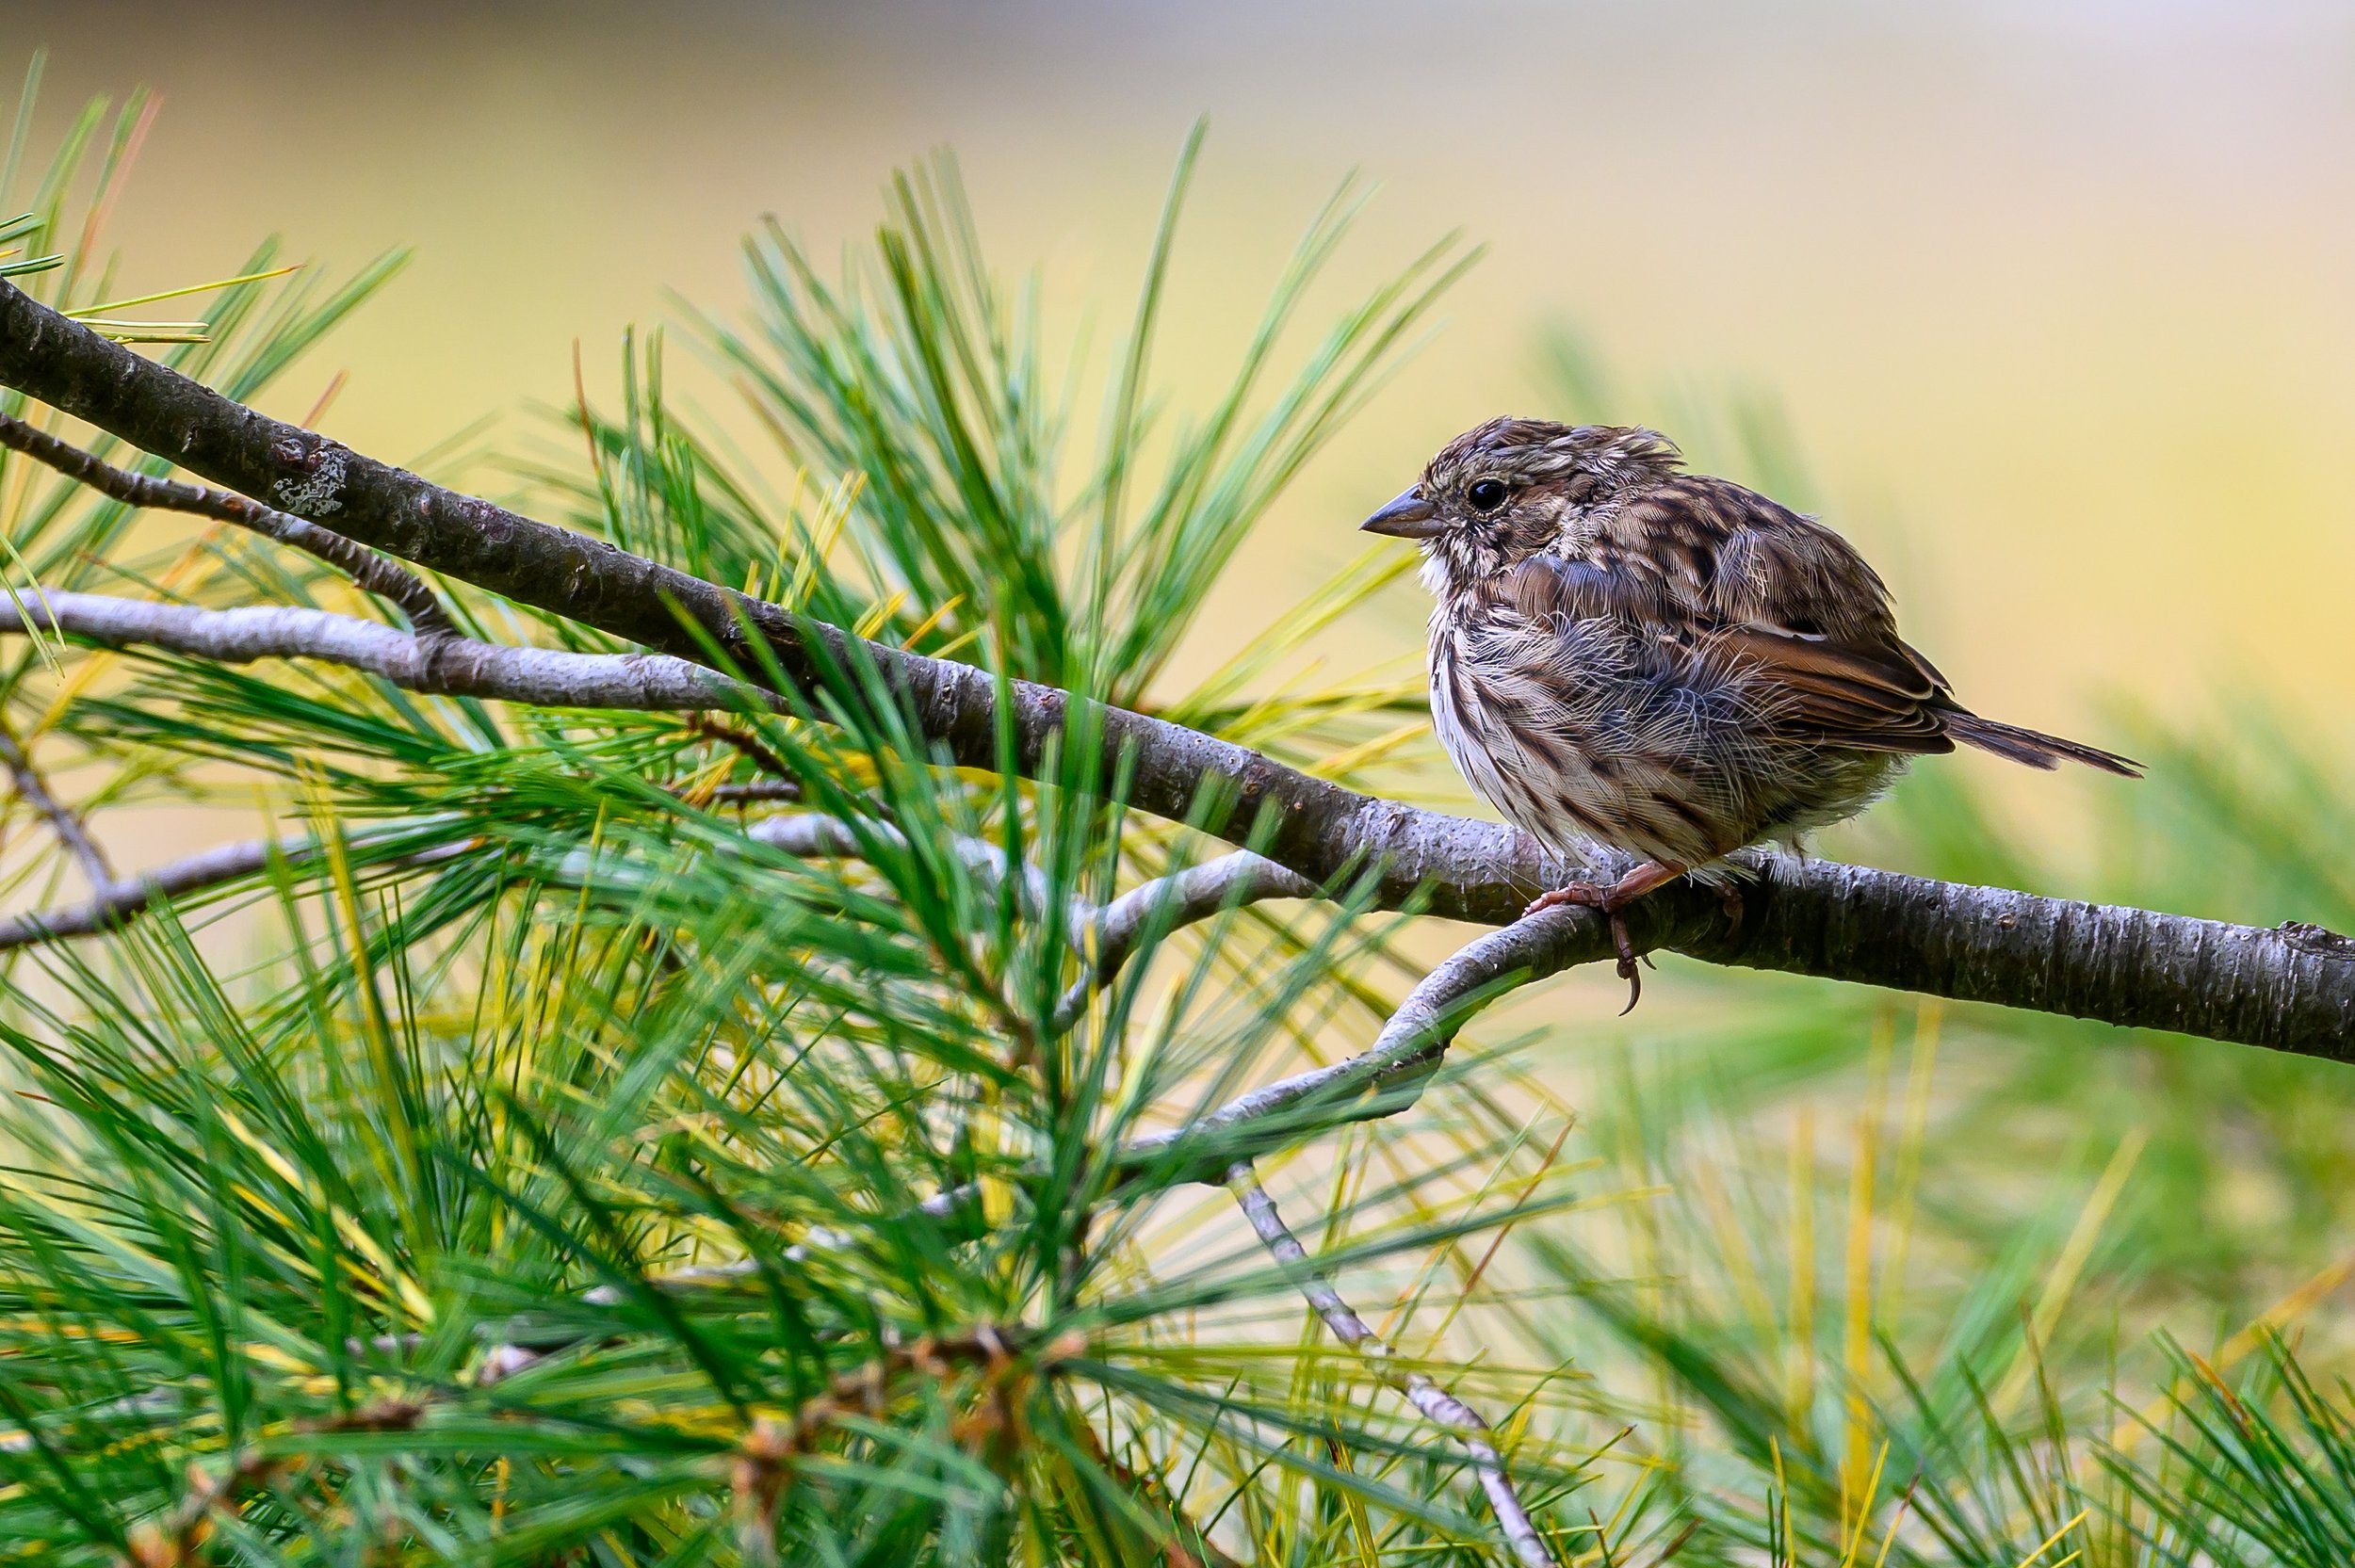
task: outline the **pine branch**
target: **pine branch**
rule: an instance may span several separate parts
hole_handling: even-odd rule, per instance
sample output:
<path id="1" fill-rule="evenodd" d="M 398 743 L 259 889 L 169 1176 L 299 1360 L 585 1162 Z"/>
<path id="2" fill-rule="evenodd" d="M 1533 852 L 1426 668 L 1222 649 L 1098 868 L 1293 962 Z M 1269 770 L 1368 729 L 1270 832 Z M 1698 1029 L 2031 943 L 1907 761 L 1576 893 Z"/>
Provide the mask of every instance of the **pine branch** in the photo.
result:
<path id="1" fill-rule="evenodd" d="M 82 870 L 92 889 L 101 895 L 116 881 L 107 857 L 89 832 L 79 816 L 57 800 L 20 741 L 0 726 L 0 764 L 9 775 L 20 799 L 50 824 L 53 832 Z"/>
<path id="2" fill-rule="evenodd" d="M 312 659 L 374 674 L 410 690 L 504 700 L 544 706 L 602 709 L 738 711 L 766 705 L 768 699 L 754 689 L 689 661 L 658 655 L 597 655 L 495 644 L 452 635 L 417 635 L 356 617 L 294 606 L 252 606 L 219 610 L 37 588 L 0 600 L 0 635 L 32 630 L 60 634 L 116 649 L 147 647 L 237 666 L 273 657 Z"/>
<path id="3" fill-rule="evenodd" d="M 982 1325 L 886 1345 L 873 1359 L 836 1374 L 784 1418 L 762 1414 L 748 1425 L 728 1455 L 727 1476 L 752 1555 L 771 1560 L 778 1500 L 790 1479 L 790 1463 L 844 1424 L 872 1418 L 912 1379 L 942 1382 L 964 1367 L 983 1374 L 978 1404 L 993 1406 L 1006 1387 L 1030 1377 L 1054 1377 L 1064 1364 L 1087 1352 L 1086 1341 L 1075 1334 L 1045 1338 L 1023 1325 Z M 282 1445 L 236 1452 L 218 1473 L 192 1465 L 187 1489 L 174 1506 L 133 1530 L 122 1560 L 127 1568 L 173 1568 L 207 1561 L 216 1512 L 233 1511 L 243 1497 L 308 1465 L 309 1455 Z M 379 1400 L 336 1416 L 292 1422 L 291 1434 L 327 1438 L 356 1433 L 411 1431 L 441 1408 L 527 1368 L 536 1357 L 501 1361 L 502 1345 L 479 1364 L 472 1382 Z M 42 1447 L 34 1430 L 0 1431 L 0 1453 L 26 1453 Z M 155 1401 L 144 1394 L 112 1403 L 107 1414 L 137 1414 Z M 407 1337 L 379 1349 L 412 1349 Z"/>
<path id="4" fill-rule="evenodd" d="M 193 1568 L 216 1560 L 210 1548 L 217 1515 L 233 1514 L 245 1499 L 303 1466 L 303 1458 L 268 1452 L 256 1447 L 236 1454 L 219 1475 L 196 1465 L 190 1468 L 188 1485 L 179 1501 L 160 1517 L 143 1523 L 132 1532 L 120 1560 L 123 1568 Z M 406 1431 L 415 1427 L 426 1407 L 417 1401 L 395 1398 L 378 1401 L 333 1418 L 296 1423 L 298 1432 L 321 1435 Z"/>
<path id="5" fill-rule="evenodd" d="M 267 497 L 358 542 L 688 661 L 706 662 L 714 647 L 739 669 L 774 668 L 805 697 L 848 671 L 871 669 L 946 762 L 1041 777 L 1066 729 L 1073 695 L 872 642 L 585 537 L 451 491 L 244 407 L 70 320 L 0 282 L 0 381 L 236 491 Z M 2191 1033 L 2342 1059 L 2355 1054 L 2355 942 L 2305 925 L 2265 929 L 1904 877 L 1860 867 L 1750 854 L 1738 927 L 1707 891 L 1675 885 L 1639 902 L 1627 918 L 1639 948 L 1667 947 L 1708 962 L 1777 969 Z M 1115 707 L 1096 711 L 1104 783 L 1127 766 L 1129 805 L 1253 849 L 1322 887 L 1371 867 L 1375 904 L 1502 925 L 1567 869 L 1515 832 L 1361 795 L 1199 732 Z"/>
<path id="6" fill-rule="evenodd" d="M 1091 921 L 1096 952 L 1088 973 L 1059 1000 L 1051 1025 L 1055 1034 L 1065 1032 L 1076 1023 L 1094 992 L 1113 979 L 1133 953 L 1149 939 L 1218 913 L 1227 908 L 1275 897 L 1306 898 L 1318 897 L 1319 889 L 1305 878 L 1249 850 L 1239 850 L 1138 885 L 1103 907 Z"/>
<path id="7" fill-rule="evenodd" d="M 419 633 L 448 633 L 455 630 L 445 605 L 424 581 L 384 556 L 304 519 L 263 506 L 247 497 L 120 469 L 21 420 L 0 413 L 0 445 L 22 452 L 84 485 L 131 507 L 176 510 L 228 522 L 309 554 L 342 572 L 359 587 L 399 606 Z"/>
<path id="8" fill-rule="evenodd" d="M 1608 933 L 1581 911 L 1556 907 L 1481 936 L 1427 973 L 1397 1008 L 1369 1048 L 1356 1056 L 1246 1092 L 1175 1129 L 1132 1140 L 1113 1158 L 1118 1169 L 1129 1175 L 1215 1182 L 1232 1168 L 1347 1121 L 1384 1119 L 1412 1107 L 1464 1023 L 1507 992 L 1611 952 Z"/>
<path id="9" fill-rule="evenodd" d="M 1524 1507 L 1503 1461 L 1490 1438 L 1490 1427 L 1474 1410 L 1422 1372 L 1398 1368 L 1395 1350 L 1379 1337 L 1319 1273 L 1258 1179 L 1250 1162 L 1239 1162 L 1226 1172 L 1226 1181 L 1259 1237 L 1333 1334 L 1372 1362 L 1377 1376 L 1405 1396 L 1426 1419 L 1445 1431 L 1467 1449 L 1505 1539 L 1523 1568 L 1553 1568 L 1557 1560 Z"/>
<path id="10" fill-rule="evenodd" d="M 298 867 L 318 860 L 322 846 L 305 836 L 278 840 L 257 839 L 215 847 L 126 878 L 109 878 L 89 900 L 0 919 L 0 951 L 112 929 L 154 907 L 155 903 L 218 888 L 254 875 L 276 862 Z M 346 838 L 347 849 L 372 848 L 415 827 L 411 824 L 359 832 Z M 445 846 L 400 858 L 403 865 L 430 865 L 464 852 L 464 846 Z"/>

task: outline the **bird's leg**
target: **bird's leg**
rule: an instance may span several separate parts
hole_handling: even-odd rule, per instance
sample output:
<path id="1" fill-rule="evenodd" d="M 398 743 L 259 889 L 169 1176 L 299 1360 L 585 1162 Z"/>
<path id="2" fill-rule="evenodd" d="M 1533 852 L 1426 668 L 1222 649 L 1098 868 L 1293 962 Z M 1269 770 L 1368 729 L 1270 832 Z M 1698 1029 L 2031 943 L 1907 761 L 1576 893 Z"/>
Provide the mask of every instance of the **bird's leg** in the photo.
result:
<path id="1" fill-rule="evenodd" d="M 1607 887 L 1589 881 L 1575 881 L 1542 895 L 1525 908 L 1523 918 L 1563 904 L 1595 908 L 1605 914 L 1617 959 L 1616 973 L 1631 985 L 1630 998 L 1620 1016 L 1632 1010 L 1640 998 L 1641 984 L 1638 960 L 1621 913 L 1628 904 L 1683 874 L 1684 868 L 1648 861 L 1633 868 Z"/>

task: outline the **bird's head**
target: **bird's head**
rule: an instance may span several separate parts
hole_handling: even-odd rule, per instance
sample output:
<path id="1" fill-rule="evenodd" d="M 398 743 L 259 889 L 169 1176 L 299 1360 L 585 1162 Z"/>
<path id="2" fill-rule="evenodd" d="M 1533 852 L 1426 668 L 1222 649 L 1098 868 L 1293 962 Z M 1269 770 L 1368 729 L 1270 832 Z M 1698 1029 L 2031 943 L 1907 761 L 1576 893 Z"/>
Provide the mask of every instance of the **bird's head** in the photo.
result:
<path id="1" fill-rule="evenodd" d="M 1578 426 L 1510 417 L 1495 419 L 1454 439 L 1431 461 L 1418 483 L 1377 510 L 1360 525 L 1365 530 L 1422 542 L 1427 583 L 1442 597 L 1464 590 L 1575 535 L 1577 524 L 1627 493 L 1675 472 L 1681 460 L 1675 446 L 1663 436 L 1640 428 Z"/>

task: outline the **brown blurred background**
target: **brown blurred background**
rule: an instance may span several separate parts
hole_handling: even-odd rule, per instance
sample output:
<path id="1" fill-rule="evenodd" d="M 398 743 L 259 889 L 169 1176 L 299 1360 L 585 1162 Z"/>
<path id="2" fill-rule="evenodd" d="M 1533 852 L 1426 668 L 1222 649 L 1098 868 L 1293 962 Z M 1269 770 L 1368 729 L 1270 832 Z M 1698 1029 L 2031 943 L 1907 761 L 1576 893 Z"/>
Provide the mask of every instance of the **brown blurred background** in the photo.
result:
<path id="1" fill-rule="evenodd" d="M 825 251 L 867 230 L 888 169 L 940 143 L 960 153 L 993 251 L 1010 270 L 1042 258 L 1055 301 L 1098 304 L 1099 342 L 1124 313 L 1170 160 L 1194 115 L 1211 119 L 1208 161 L 1180 251 L 1172 378 L 1203 387 L 1218 373 L 1313 205 L 1354 166 L 1383 186 L 1342 272 L 1361 282 L 1459 225 L 1493 250 L 1449 303 L 1447 327 L 1293 493 L 1235 578 L 1227 613 L 1262 617 L 1360 543 L 1349 527 L 1449 434 L 1495 412 L 1548 409 L 1534 346 L 1547 322 L 1575 323 L 1631 390 L 1626 416 L 1658 417 L 1678 388 L 1755 387 L 1778 396 L 1814 472 L 1822 509 L 1885 565 L 1912 629 L 1979 707 L 2103 739 L 2103 695 L 2186 703 L 2235 671 L 2341 714 L 2355 656 L 2349 491 L 2341 474 L 2355 412 L 2355 10 L 2201 0 L 1813 6 L 1266 3 L 516 6 L 0 3 L 0 69 L 50 47 L 40 150 L 86 94 L 154 85 L 166 107 L 114 227 L 131 285 L 228 273 L 266 232 L 338 269 L 395 244 L 414 247 L 414 265 L 277 396 L 298 413 L 339 368 L 353 377 L 328 422 L 343 440 L 398 460 L 488 412 L 538 438 L 526 403 L 566 398 L 576 338 L 606 384 L 623 325 L 663 318 L 668 289 L 723 311 L 740 300 L 735 242 L 768 211 Z M 1420 602 L 1402 584 L 1392 627 L 1360 630 L 1351 654 L 1411 649 Z"/>

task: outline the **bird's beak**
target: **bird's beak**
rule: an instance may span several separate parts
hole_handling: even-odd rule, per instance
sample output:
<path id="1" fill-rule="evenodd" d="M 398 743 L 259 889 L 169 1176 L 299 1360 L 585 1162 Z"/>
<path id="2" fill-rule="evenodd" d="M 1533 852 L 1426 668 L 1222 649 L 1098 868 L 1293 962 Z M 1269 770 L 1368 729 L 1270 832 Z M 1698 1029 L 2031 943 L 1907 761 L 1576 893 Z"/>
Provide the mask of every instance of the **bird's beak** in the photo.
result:
<path id="1" fill-rule="evenodd" d="M 1375 511 L 1360 525 L 1361 530 L 1403 539 L 1419 540 L 1427 539 L 1444 531 L 1434 506 L 1421 495 L 1418 488 L 1409 488 Z"/>

